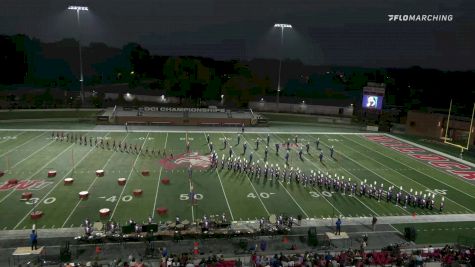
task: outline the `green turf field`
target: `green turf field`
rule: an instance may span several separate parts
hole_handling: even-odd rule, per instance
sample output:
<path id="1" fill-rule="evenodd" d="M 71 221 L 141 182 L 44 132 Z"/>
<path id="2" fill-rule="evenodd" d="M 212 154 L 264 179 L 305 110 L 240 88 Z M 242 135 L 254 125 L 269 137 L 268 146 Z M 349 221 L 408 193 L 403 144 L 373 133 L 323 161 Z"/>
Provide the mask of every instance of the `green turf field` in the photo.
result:
<path id="1" fill-rule="evenodd" d="M 173 159 L 156 156 L 122 152 L 54 140 L 49 131 L 0 131 L 0 169 L 6 172 L 0 179 L 0 215 L 0 229 L 19 229 L 30 228 L 34 222 L 40 228 L 79 227 L 85 218 L 99 220 L 99 208 L 110 208 L 112 219 L 123 222 L 131 218 L 137 221 L 145 221 L 150 214 L 158 221 L 169 221 L 178 216 L 182 219 L 194 220 L 206 215 L 225 214 L 234 221 L 249 220 L 274 214 L 301 215 L 305 218 L 312 218 L 378 216 L 388 216 L 422 214 L 439 214 L 439 210 L 431 210 L 409 207 L 405 208 L 366 197 L 356 197 L 301 185 L 294 182 L 289 184 L 262 178 L 258 179 L 227 170 L 194 169 L 190 183 L 187 168 L 190 161 L 196 165 L 207 163 L 207 158 L 199 155 L 208 155 L 209 151 L 205 133 L 165 132 L 80 132 L 90 138 L 100 137 L 110 141 L 123 142 L 154 150 L 167 151 L 167 157 L 173 152 Z M 299 167 L 302 171 L 319 170 L 349 177 L 358 183 L 363 180 L 379 184 L 384 183 L 384 189 L 391 185 L 426 192 L 437 193 L 436 201 L 445 196 L 445 208 L 442 214 L 475 213 L 475 186 L 469 182 L 369 140 L 361 134 L 299 134 L 299 143 L 311 143 L 310 154 L 304 153 L 303 161 L 299 160 L 296 147 L 291 149 L 290 164 L 295 168 Z M 252 150 L 256 161 L 263 162 L 265 141 L 261 142 L 259 150 L 255 150 L 256 137 L 266 140 L 266 134 L 244 134 L 240 145 L 236 146 L 236 133 L 209 133 L 220 159 L 223 154 L 228 155 L 228 149 L 222 150 L 224 137 L 229 138 L 235 154 L 242 154 L 242 143 L 246 140 L 249 144 L 246 159 Z M 284 148 L 276 156 L 274 143 L 283 143 L 295 135 L 271 133 L 268 163 L 284 165 Z M 320 137 L 320 146 L 325 156 L 323 164 L 319 161 L 314 141 Z M 190 140 L 191 148 L 195 155 L 184 157 L 186 139 Z M 32 211 L 42 211 L 45 215 L 35 222 L 29 217 Z M 20 185 L 14 189 L 8 188 L 7 181 L 13 178 L 20 180 Z M 26 191 L 33 192 L 33 198 L 28 201 L 21 201 L 21 194 Z M 192 205 L 188 194 L 192 185 L 196 194 L 196 204 Z M 89 191 L 89 200 L 80 201 L 78 195 L 79 191 Z M 154 210 L 159 207 L 167 207 L 168 214 L 160 217 Z M 335 159 L 329 158 L 329 145 L 335 145 Z M 68 186 L 63 184 L 63 178 L 74 177 L 74 183 Z M 127 179 L 126 186 L 119 186 L 117 180 L 120 176 Z M 138 197 L 133 196 L 133 189 L 143 189 L 143 195 Z M 58 176 L 47 178 L 47 171 L 55 169 Z M 95 172 L 99 169 L 105 170 L 105 177 L 96 177 Z M 141 170 L 150 170 L 150 176 L 142 176 Z M 165 177 L 171 181 L 168 185 L 161 182 Z M 172 170 L 169 165 L 176 165 Z"/>

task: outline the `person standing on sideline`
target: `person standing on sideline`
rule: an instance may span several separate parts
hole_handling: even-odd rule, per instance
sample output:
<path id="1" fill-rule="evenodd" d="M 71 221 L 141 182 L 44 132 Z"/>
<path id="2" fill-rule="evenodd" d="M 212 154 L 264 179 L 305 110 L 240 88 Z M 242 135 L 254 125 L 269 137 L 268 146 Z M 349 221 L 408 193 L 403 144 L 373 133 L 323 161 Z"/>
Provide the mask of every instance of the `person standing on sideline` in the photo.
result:
<path id="1" fill-rule="evenodd" d="M 336 230 L 335 235 L 340 235 L 341 229 L 341 223 L 342 223 L 340 218 L 339 217 L 336 223 Z"/>
<path id="2" fill-rule="evenodd" d="M 37 250 L 37 238 L 38 238 L 35 230 L 32 230 L 31 234 L 30 234 L 31 250 Z"/>
<path id="3" fill-rule="evenodd" d="M 372 229 L 373 233 L 375 230 L 375 226 L 377 222 L 377 218 L 374 216 L 373 215 L 372 222 Z"/>
<path id="4" fill-rule="evenodd" d="M 128 131 L 128 124 L 129 123 L 125 122 L 125 127 L 127 133 Z"/>

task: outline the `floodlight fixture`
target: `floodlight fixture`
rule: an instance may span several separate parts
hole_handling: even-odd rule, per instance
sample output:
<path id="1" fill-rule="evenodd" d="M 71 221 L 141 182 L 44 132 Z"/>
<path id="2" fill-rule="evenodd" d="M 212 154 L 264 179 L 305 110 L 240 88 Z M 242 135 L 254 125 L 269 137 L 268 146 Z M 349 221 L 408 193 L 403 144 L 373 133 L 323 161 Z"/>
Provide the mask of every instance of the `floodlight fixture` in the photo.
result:
<path id="1" fill-rule="evenodd" d="M 69 6 L 68 8 L 69 10 L 84 11 L 88 11 L 88 7 L 86 6 Z"/>

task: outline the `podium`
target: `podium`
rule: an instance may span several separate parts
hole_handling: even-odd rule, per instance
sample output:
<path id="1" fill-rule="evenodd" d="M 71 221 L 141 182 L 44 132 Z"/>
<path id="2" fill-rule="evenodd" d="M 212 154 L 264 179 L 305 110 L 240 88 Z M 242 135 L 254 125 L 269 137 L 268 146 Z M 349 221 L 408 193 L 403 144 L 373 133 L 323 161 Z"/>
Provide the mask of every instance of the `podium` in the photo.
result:
<path id="1" fill-rule="evenodd" d="M 335 235 L 335 233 L 331 232 L 326 232 L 325 235 L 325 240 L 328 245 L 329 246 L 337 248 L 351 248 L 351 240 L 347 233 L 345 232 L 341 232 L 340 235 Z"/>
<path id="2" fill-rule="evenodd" d="M 32 250 L 31 247 L 17 247 L 13 253 L 12 252 L 13 261 L 13 265 L 15 266 L 23 262 L 29 261 L 33 261 L 40 262 L 42 256 L 45 256 L 45 251 L 43 246 L 36 248 L 36 250 Z"/>

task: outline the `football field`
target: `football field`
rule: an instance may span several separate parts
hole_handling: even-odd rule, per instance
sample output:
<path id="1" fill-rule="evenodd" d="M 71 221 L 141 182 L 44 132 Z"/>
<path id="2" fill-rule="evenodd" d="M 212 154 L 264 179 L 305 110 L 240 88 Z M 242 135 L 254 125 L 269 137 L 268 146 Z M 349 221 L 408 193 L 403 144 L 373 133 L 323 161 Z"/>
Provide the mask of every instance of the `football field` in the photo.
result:
<path id="1" fill-rule="evenodd" d="M 282 133 L 270 133 L 267 163 L 284 168 L 286 142 L 291 139 L 289 166 L 308 174 L 311 170 L 336 175 L 345 180 L 349 179 L 358 185 L 365 181 L 385 190 L 392 186 L 404 192 L 416 191 L 435 197 L 435 209 L 398 205 L 393 202 L 358 196 L 300 183 L 254 176 L 220 167 L 210 169 L 210 149 L 207 140 L 208 134 L 221 163 L 223 155 L 228 158 L 230 145 L 235 155 L 247 160 L 252 150 L 254 162 L 263 162 L 267 133 L 244 133 L 237 146 L 237 133 L 205 132 L 136 132 L 64 131 L 63 135 L 81 135 L 88 140 L 99 140 L 98 144 L 61 141 L 49 131 L 0 131 L 0 169 L 5 173 L 0 179 L 0 230 L 15 229 L 30 229 L 34 223 L 37 228 L 60 228 L 79 227 L 85 219 L 100 220 L 99 210 L 105 208 L 110 210 L 109 218 L 124 224 L 129 218 L 142 223 L 151 215 L 155 221 L 172 221 L 177 217 L 194 221 L 205 216 L 219 216 L 224 214 L 233 221 L 247 221 L 262 217 L 267 218 L 272 214 L 319 219 L 340 216 L 345 218 L 354 217 L 441 214 L 473 214 L 475 210 L 475 199 L 474 168 L 422 148 L 417 148 L 390 136 L 379 134 L 319 133 L 299 133 L 296 145 L 294 139 L 296 134 Z M 132 151 L 127 152 L 112 148 L 113 143 L 132 146 Z M 33 220 L 29 214 L 36 211 L 44 212 L 41 218 Z M 86 191 L 90 194 L 87 200 L 79 200 L 80 191 Z M 30 200 L 21 200 L 24 192 L 32 192 Z M 156 208 L 167 208 L 167 214 L 157 214 Z M 72 185 L 65 185 L 64 178 L 74 178 Z M 118 185 L 117 178 L 126 178 L 125 185 Z M 56 176 L 48 178 L 48 171 L 56 170 Z M 104 170 L 104 177 L 96 176 L 96 170 Z M 186 139 L 190 142 L 191 151 L 186 153 Z M 299 159 L 298 150 L 303 145 L 303 158 Z M 330 146 L 335 148 L 334 158 L 330 158 Z M 247 152 L 243 154 L 243 142 L 248 142 Z M 439 212 L 439 204 L 444 197 L 444 208 Z M 143 190 L 142 195 L 134 196 L 134 190 Z M 192 176 L 189 180 L 188 167 L 193 166 Z M 280 143 L 280 152 L 276 154 L 275 143 Z M 324 153 L 323 162 L 319 160 L 320 149 Z M 223 143 L 224 137 L 229 140 L 226 150 Z M 258 150 L 255 143 L 259 137 L 261 141 Z M 320 141 L 318 150 L 315 142 L 318 137 Z M 308 154 L 305 147 L 308 142 L 310 146 Z M 192 190 L 195 200 L 190 200 Z M 104 139 L 103 149 L 99 144 Z M 150 174 L 144 176 L 146 169 Z"/>

